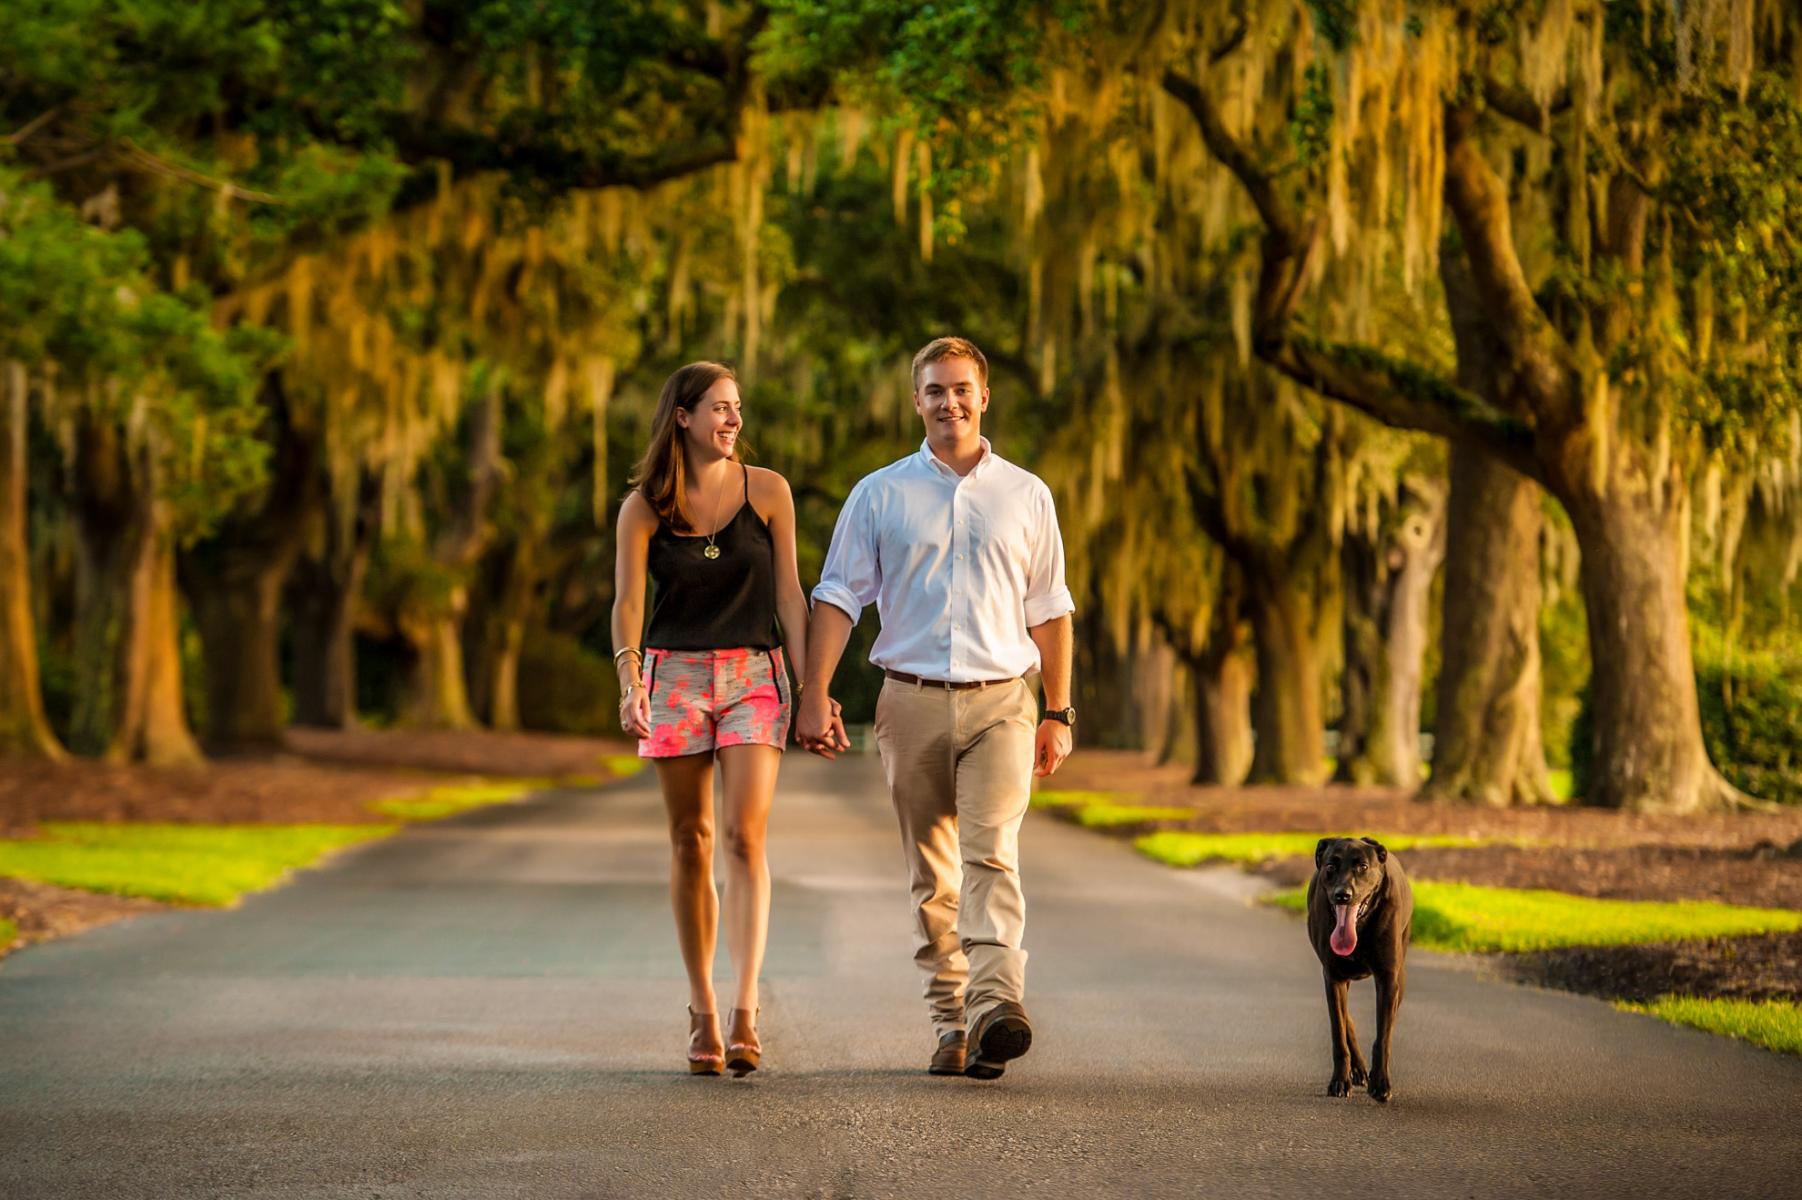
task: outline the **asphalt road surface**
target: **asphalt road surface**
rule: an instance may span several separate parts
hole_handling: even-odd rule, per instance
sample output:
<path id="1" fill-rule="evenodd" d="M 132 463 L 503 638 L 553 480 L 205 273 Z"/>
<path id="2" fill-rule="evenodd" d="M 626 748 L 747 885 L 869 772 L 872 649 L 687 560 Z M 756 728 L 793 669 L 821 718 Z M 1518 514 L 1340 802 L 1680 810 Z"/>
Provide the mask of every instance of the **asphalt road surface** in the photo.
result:
<path id="1" fill-rule="evenodd" d="M 1802 1196 L 1802 1061 L 1615 1011 L 1595 1000 L 1496 983 L 1468 963 L 1415 951 L 1395 1045 L 1395 1102 L 1329 1098 L 1325 999 L 1300 919 L 1246 903 L 1252 883 L 1231 871 L 1175 872 L 1136 857 L 1124 845 L 1033 815 L 1023 835 L 1035 1049 L 994 1084 L 924 1074 L 932 1042 L 911 960 L 902 857 L 874 758 L 822 761 L 790 755 L 771 831 L 774 910 L 762 1025 L 767 1068 L 744 1081 L 685 1074 L 685 992 L 666 901 L 666 841 L 653 777 L 474 813 L 353 852 L 233 911 L 158 914 L 25 951 L 0 964 L 0 1197 L 229 1197 L 994 1196 Z M 1354 986 L 1354 1012 L 1368 1040 L 1374 1000 L 1368 982 Z"/>

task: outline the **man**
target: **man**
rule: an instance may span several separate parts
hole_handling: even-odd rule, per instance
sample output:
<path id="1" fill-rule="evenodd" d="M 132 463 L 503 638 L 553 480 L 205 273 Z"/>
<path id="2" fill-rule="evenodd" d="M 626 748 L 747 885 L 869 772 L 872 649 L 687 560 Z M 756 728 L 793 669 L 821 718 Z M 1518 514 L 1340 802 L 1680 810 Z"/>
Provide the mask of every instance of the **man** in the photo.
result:
<path id="1" fill-rule="evenodd" d="M 928 344 L 913 358 L 913 402 L 925 426 L 921 451 L 869 475 L 854 488 L 839 517 L 814 601 L 798 735 L 804 746 L 828 757 L 845 744 L 831 711 L 827 688 L 862 608 L 875 600 L 883 624 L 870 658 L 886 672 L 874 727 L 910 871 L 917 930 L 916 961 L 927 976 L 925 994 L 938 1043 L 930 1073 L 992 1079 L 1031 1046 L 1031 1027 L 1024 1005 L 1024 904 L 1018 869 L 1018 832 L 1029 802 L 1031 776 L 1054 772 L 1070 752 L 1075 711 L 1070 706 L 1073 602 L 1064 581 L 1064 558 L 1051 493 L 1040 479 L 996 456 L 979 428 L 990 401 L 985 357 L 966 339 L 945 336 Z M 1043 675 L 1044 718 L 1024 677 L 1037 666 Z"/>

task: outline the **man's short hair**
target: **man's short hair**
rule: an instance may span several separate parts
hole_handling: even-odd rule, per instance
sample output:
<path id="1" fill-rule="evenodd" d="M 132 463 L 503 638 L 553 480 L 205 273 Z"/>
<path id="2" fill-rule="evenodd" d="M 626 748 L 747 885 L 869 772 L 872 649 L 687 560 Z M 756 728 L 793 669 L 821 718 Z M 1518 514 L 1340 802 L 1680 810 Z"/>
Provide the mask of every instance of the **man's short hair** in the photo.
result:
<path id="1" fill-rule="evenodd" d="M 986 389 L 988 385 L 988 368 L 985 356 L 973 342 L 959 336 L 945 336 L 934 339 L 917 352 L 912 361 L 912 378 L 914 391 L 919 390 L 922 371 L 927 364 L 957 358 L 967 358 L 975 364 L 980 386 Z"/>

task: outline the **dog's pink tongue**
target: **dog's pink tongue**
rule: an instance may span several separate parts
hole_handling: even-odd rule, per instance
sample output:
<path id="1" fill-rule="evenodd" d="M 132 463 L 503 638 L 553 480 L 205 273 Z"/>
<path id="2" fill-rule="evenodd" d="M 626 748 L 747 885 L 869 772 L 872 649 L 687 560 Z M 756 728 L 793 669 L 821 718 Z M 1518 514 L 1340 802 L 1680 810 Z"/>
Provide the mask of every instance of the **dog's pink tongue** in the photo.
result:
<path id="1" fill-rule="evenodd" d="M 1330 938 L 1330 946 L 1335 953 L 1341 956 L 1348 956 L 1356 949 L 1357 935 L 1355 927 L 1355 917 L 1356 909 L 1355 905 L 1345 905 L 1334 905 L 1336 924 Z"/>

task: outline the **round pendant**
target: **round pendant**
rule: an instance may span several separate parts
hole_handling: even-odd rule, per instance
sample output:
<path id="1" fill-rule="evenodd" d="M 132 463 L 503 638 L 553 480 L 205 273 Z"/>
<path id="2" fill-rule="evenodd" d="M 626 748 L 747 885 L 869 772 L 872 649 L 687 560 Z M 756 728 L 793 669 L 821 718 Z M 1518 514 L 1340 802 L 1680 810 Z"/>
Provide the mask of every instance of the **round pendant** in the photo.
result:
<path id="1" fill-rule="evenodd" d="M 704 548 L 703 553 L 705 557 L 711 560 L 719 557 L 721 552 L 718 546 L 710 543 Z"/>

